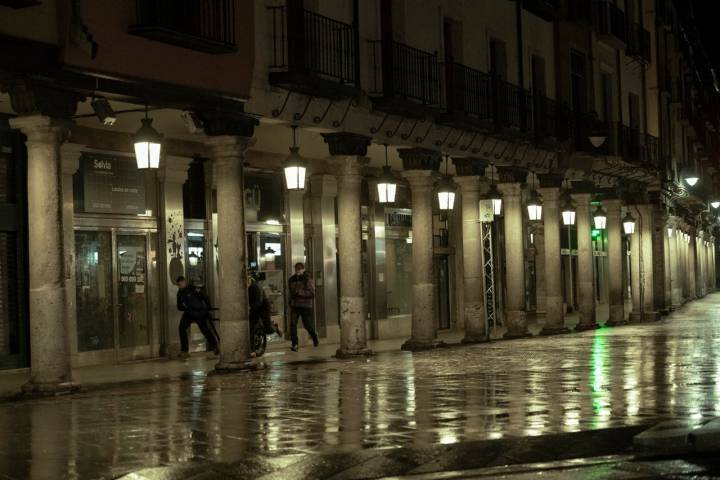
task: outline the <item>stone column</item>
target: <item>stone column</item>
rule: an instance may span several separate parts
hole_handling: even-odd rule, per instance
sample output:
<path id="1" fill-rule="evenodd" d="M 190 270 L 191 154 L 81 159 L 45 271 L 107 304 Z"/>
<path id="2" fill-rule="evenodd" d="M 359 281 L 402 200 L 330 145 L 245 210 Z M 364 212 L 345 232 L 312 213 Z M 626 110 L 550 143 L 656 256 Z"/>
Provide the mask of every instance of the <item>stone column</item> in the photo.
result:
<path id="1" fill-rule="evenodd" d="M 711 291 L 715 291 L 717 287 L 717 281 L 716 266 L 715 255 L 716 251 L 715 238 L 711 236 L 710 243 L 710 251 L 711 285 Z"/>
<path id="2" fill-rule="evenodd" d="M 465 335 L 463 339 L 464 343 L 478 342 L 487 340 L 483 279 L 482 238 L 479 207 L 480 193 L 483 188 L 481 181 L 481 171 L 485 169 L 483 163 L 473 159 L 454 159 L 457 175 L 454 180 L 460 185 L 462 209 L 462 221 L 463 283 L 463 292 Z"/>
<path id="3" fill-rule="evenodd" d="M 652 202 L 654 205 L 650 210 L 652 217 L 652 229 L 650 233 L 652 241 L 652 249 L 651 253 L 652 259 L 652 270 L 653 280 L 652 284 L 653 294 L 653 305 L 652 310 L 659 313 L 663 312 L 667 312 L 669 305 L 666 301 L 666 287 L 667 287 L 665 254 L 666 234 L 666 228 L 668 215 L 667 211 L 660 198 L 656 197 Z"/>
<path id="4" fill-rule="evenodd" d="M 596 317 L 596 307 L 594 287 L 594 262 L 592 240 L 592 228 L 591 207 L 592 193 L 572 194 L 576 205 L 576 214 L 578 257 L 578 272 L 577 276 L 579 321 L 574 330 L 585 330 L 597 328 Z"/>
<path id="5" fill-rule="evenodd" d="M 434 184 L 434 172 L 438 169 L 441 159 L 437 152 L 418 148 L 402 148 L 398 150 L 403 161 L 404 175 L 410 185 L 412 202 L 412 225 L 413 241 L 412 246 L 413 268 L 413 302 L 411 332 L 411 338 L 402 345 L 403 350 L 416 350 L 433 348 L 441 344 L 436 340 L 437 320 L 434 300 L 436 296 L 433 272 L 433 220 L 432 207 Z"/>
<path id="6" fill-rule="evenodd" d="M 629 206 L 629 209 L 636 219 L 636 229 L 632 239 L 631 253 L 632 257 L 632 281 L 633 309 L 630 316 L 630 322 L 653 321 L 659 319 L 659 315 L 655 308 L 654 296 L 653 253 L 653 213 L 654 205 L 645 204 Z"/>
<path id="7" fill-rule="evenodd" d="M 176 297 L 178 289 L 176 281 L 178 276 L 185 275 L 185 239 L 183 197 L 183 185 L 188 177 L 188 170 L 193 159 L 189 158 L 164 156 L 161 167 L 158 171 L 159 189 L 159 221 L 162 226 L 160 230 L 160 244 L 163 248 L 159 255 L 164 268 L 159 269 L 158 275 L 165 300 L 165 311 L 162 316 L 165 320 L 165 337 L 162 342 L 162 348 L 161 353 L 170 358 L 176 358 L 180 353 L 180 346 L 177 331 L 182 314 L 176 307 Z"/>
<path id="8" fill-rule="evenodd" d="M 524 228 L 524 208 L 522 200 L 522 184 L 518 181 L 520 176 L 524 176 L 524 172 L 516 172 L 505 169 L 499 169 L 502 183 L 497 185 L 503 196 L 504 224 L 505 292 L 507 292 L 505 306 L 505 322 L 507 329 L 505 338 L 516 338 L 528 336 L 526 310 Z"/>
<path id="9" fill-rule="evenodd" d="M 10 119 L 10 127 L 21 130 L 26 136 L 28 188 L 28 238 L 30 345 L 31 380 L 22 388 L 28 394 L 52 394 L 73 390 L 70 359 L 68 328 L 66 316 L 67 309 L 65 239 L 63 208 L 62 175 L 60 148 L 68 133 L 68 124 L 43 115 L 28 115 Z"/>
<path id="10" fill-rule="evenodd" d="M 673 228 L 672 236 L 668 236 L 669 255 L 668 255 L 670 275 L 671 303 L 671 309 L 677 309 L 682 303 L 682 280 L 680 276 L 681 272 L 680 265 L 682 254 L 680 243 L 680 233 L 677 228 L 678 224 L 678 218 L 674 217 L 669 220 L 668 226 Z"/>
<path id="11" fill-rule="evenodd" d="M 69 353 L 72 359 L 77 352 L 76 284 L 75 279 L 76 257 L 74 230 L 74 198 L 73 177 L 79 168 L 83 145 L 65 143 L 61 148 L 62 166 L 63 225 L 65 257 L 66 319 L 66 325 L 68 333 Z"/>
<path id="12" fill-rule="evenodd" d="M 233 370 L 246 367 L 250 352 L 247 289 L 247 266 L 245 232 L 243 164 L 246 150 L 255 142 L 252 138 L 253 126 L 248 119 L 248 124 L 240 136 L 221 130 L 221 134 L 211 137 L 207 140 L 215 166 L 217 190 L 218 238 L 218 267 L 219 321 L 217 325 L 220 338 L 220 357 L 215 369 L 221 371 Z"/>
<path id="13" fill-rule="evenodd" d="M 361 188 L 362 176 L 361 167 L 368 161 L 364 158 L 371 138 L 348 133 L 323 134 L 339 173 L 337 177 L 338 185 L 337 210 L 339 238 L 338 248 L 340 279 L 340 347 L 337 351 L 337 357 L 367 355 L 371 353 L 367 346 L 366 315 L 364 306 L 361 257 L 359 253 L 362 249 L 361 208 Z"/>
<path id="14" fill-rule="evenodd" d="M 623 246 L 622 203 L 620 199 L 611 199 L 603 201 L 607 211 L 607 237 L 608 259 L 609 291 L 609 317 L 607 325 L 612 326 L 626 324 L 625 315 L 623 289 Z"/>
<path id="15" fill-rule="evenodd" d="M 537 319 L 545 318 L 547 309 L 546 269 L 545 267 L 546 259 L 544 225 L 538 222 L 531 227 L 532 239 L 532 244 L 529 250 L 534 251 L 535 265 L 535 315 Z M 546 212 L 544 207 L 543 212 L 543 221 Z"/>
<path id="16" fill-rule="evenodd" d="M 564 323 L 564 315 L 561 270 L 561 249 L 560 234 L 561 230 L 560 195 L 559 183 L 563 180 L 558 176 L 540 175 L 541 188 L 539 191 L 543 199 L 544 251 L 544 263 L 536 267 L 543 270 L 544 283 L 546 295 L 545 306 L 546 310 L 544 327 L 541 333 L 546 335 L 551 334 L 569 332 Z"/>
<path id="17" fill-rule="evenodd" d="M 690 232 L 691 236 L 688 250 L 689 262 L 690 290 L 692 299 L 696 299 L 702 296 L 701 293 L 700 282 L 699 263 L 698 244 L 697 240 L 699 236 L 699 231 Z"/>

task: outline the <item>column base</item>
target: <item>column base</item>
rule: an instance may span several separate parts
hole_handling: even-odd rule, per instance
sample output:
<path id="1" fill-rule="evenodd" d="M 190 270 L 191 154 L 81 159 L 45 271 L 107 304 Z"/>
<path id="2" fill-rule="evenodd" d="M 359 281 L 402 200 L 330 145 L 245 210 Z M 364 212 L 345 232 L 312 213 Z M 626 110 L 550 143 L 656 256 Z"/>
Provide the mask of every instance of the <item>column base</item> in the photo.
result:
<path id="1" fill-rule="evenodd" d="M 216 364 L 213 371 L 208 374 L 223 374 L 236 372 L 246 370 L 250 370 L 257 369 L 258 365 L 250 360 L 242 362 L 220 362 Z"/>
<path id="2" fill-rule="evenodd" d="M 488 342 L 489 340 L 488 336 L 480 334 L 471 334 L 467 333 L 461 341 L 462 344 L 474 344 Z"/>
<path id="3" fill-rule="evenodd" d="M 540 332 L 540 336 L 547 336 L 563 334 L 570 333 L 570 329 L 566 327 L 562 326 L 552 326 L 548 327 L 544 327 Z"/>
<path id="4" fill-rule="evenodd" d="M 403 343 L 400 350 L 409 351 L 417 351 L 428 350 L 445 347 L 445 343 L 441 341 L 436 339 L 428 341 L 420 341 L 412 339 L 409 339 Z"/>
<path id="5" fill-rule="evenodd" d="M 623 326 L 628 324 L 628 320 L 608 320 L 605 324 L 606 327 L 612 327 Z"/>
<path id="6" fill-rule="evenodd" d="M 639 312 L 631 312 L 629 319 L 630 323 L 649 323 L 654 322 L 660 320 L 660 316 L 659 312 L 651 311 L 646 311 L 641 313 Z"/>
<path id="7" fill-rule="evenodd" d="M 23 397 L 45 397 L 52 396 L 67 395 L 79 392 L 83 390 L 80 384 L 72 382 L 65 382 L 53 383 L 35 382 L 31 380 L 22 386 L 21 393 Z"/>
<path id="8" fill-rule="evenodd" d="M 507 326 L 507 331 L 503 338 L 508 339 L 526 338 L 531 336 L 530 332 L 527 329 L 527 323 L 526 312 L 522 310 L 515 311 L 506 311 L 505 325 Z"/>
<path id="9" fill-rule="evenodd" d="M 335 357 L 341 359 L 342 359 L 371 356 L 376 355 L 371 349 L 367 348 L 360 349 L 338 349 L 336 352 Z"/>
<path id="10" fill-rule="evenodd" d="M 577 332 L 593 330 L 600 328 L 598 327 L 600 326 L 596 323 L 591 323 L 587 324 L 578 324 L 574 327 L 574 331 Z"/>

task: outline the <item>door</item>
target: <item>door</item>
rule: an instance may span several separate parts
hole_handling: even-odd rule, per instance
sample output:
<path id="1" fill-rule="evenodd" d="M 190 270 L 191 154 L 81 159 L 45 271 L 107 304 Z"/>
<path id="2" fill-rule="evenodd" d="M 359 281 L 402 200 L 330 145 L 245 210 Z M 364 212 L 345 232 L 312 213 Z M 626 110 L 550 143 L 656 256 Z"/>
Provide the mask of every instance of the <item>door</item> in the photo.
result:
<path id="1" fill-rule="evenodd" d="M 444 255 L 436 255 L 434 258 L 435 269 L 434 267 L 435 278 L 435 282 L 437 290 L 435 296 L 436 302 L 436 309 L 438 316 L 438 329 L 446 329 L 450 328 L 450 301 L 449 278 L 449 265 L 448 256 Z"/>
<path id="2" fill-rule="evenodd" d="M 105 364 L 152 357 L 151 345 L 156 336 L 153 330 L 158 314 L 157 289 L 150 286 L 158 281 L 149 259 L 149 244 L 157 242 L 151 233 L 117 233 L 113 231 L 91 230 L 87 231 L 79 230 L 75 232 L 76 266 L 75 278 L 76 286 L 76 329 L 78 365 Z M 150 253 L 154 257 L 157 253 L 154 245 Z"/>

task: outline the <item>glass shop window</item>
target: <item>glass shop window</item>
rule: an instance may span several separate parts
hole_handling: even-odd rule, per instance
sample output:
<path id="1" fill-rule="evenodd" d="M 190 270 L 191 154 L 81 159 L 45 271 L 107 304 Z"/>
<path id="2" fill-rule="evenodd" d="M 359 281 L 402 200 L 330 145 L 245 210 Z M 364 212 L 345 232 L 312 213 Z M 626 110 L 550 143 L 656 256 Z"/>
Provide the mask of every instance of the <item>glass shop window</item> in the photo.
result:
<path id="1" fill-rule="evenodd" d="M 412 314 L 412 290 L 413 280 L 412 243 L 408 243 L 409 238 L 386 238 L 386 262 L 387 308 L 388 316 L 401 315 Z"/>
<path id="2" fill-rule="evenodd" d="M 249 172 L 245 174 L 245 209 L 247 222 L 260 222 L 265 223 L 278 222 L 283 223 L 284 205 L 283 194 L 284 188 L 282 175 L 257 172 Z"/>

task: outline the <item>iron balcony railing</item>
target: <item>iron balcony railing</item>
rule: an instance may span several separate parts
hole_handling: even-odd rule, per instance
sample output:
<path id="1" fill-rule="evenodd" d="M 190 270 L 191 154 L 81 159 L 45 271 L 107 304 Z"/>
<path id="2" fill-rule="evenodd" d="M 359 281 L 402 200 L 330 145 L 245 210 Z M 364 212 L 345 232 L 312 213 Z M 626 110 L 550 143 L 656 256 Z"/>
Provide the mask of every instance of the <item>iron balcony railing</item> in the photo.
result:
<path id="1" fill-rule="evenodd" d="M 398 97 L 404 100 L 431 106 L 441 105 L 441 65 L 438 61 L 437 53 L 431 53 L 394 41 L 381 40 L 370 41 L 373 76 L 373 93 L 381 93 L 383 97 Z"/>
<path id="2" fill-rule="evenodd" d="M 625 14 L 622 10 L 608 0 L 594 0 L 594 21 L 597 32 L 603 34 L 610 35 L 624 42 L 627 42 L 627 32 Z"/>
<path id="3" fill-rule="evenodd" d="M 493 117 L 497 129 L 515 128 L 525 131 L 531 128 L 532 124 L 532 95 L 528 91 L 492 75 L 493 109 Z"/>
<path id="4" fill-rule="evenodd" d="M 649 31 L 645 29 L 639 24 L 631 24 L 628 29 L 628 39 L 626 51 L 628 55 L 639 59 L 646 63 L 651 62 L 651 39 Z"/>
<path id="5" fill-rule="evenodd" d="M 446 81 L 446 93 L 447 111 L 451 113 L 460 113 L 481 121 L 491 121 L 493 108 L 491 90 L 492 79 L 489 75 L 480 71 L 455 62 L 445 63 Z"/>
<path id="6" fill-rule="evenodd" d="M 356 33 L 353 26 L 302 8 L 289 8 L 285 6 L 268 7 L 272 13 L 272 42 L 273 54 L 272 69 L 308 74 L 336 81 L 343 84 L 357 84 L 357 72 L 356 65 L 358 50 Z"/>
<path id="7" fill-rule="evenodd" d="M 544 143 L 548 141 L 553 141 L 562 142 L 570 139 L 572 128 L 572 114 L 568 106 L 536 93 L 533 97 L 533 114 L 535 138 L 538 143 Z"/>
<path id="8" fill-rule="evenodd" d="M 595 154 L 612 155 L 616 141 L 614 131 L 611 124 L 598 119 L 597 112 L 572 112 L 572 131 L 571 133 L 575 150 Z M 590 137 L 606 137 L 606 141 L 599 147 L 595 147 L 590 141 Z"/>
<path id="9" fill-rule="evenodd" d="M 660 167 L 659 159 L 660 161 L 659 141 L 658 137 L 646 133 L 643 137 L 643 162 L 654 167 Z"/>
<path id="10" fill-rule="evenodd" d="M 156 38 L 161 40 L 207 51 L 217 50 L 224 46 L 228 49 L 234 49 L 236 44 L 235 31 L 236 10 L 235 5 L 235 0 L 136 0 L 137 24 L 130 28 L 131 33 Z M 199 41 L 193 42 L 186 37 L 194 38 Z"/>

